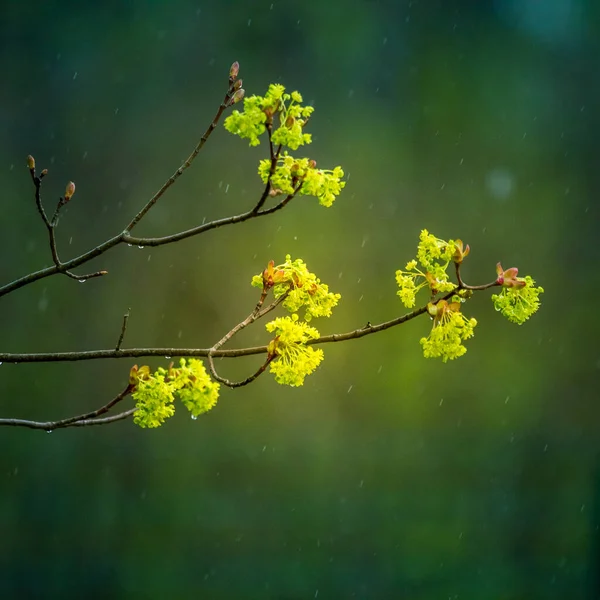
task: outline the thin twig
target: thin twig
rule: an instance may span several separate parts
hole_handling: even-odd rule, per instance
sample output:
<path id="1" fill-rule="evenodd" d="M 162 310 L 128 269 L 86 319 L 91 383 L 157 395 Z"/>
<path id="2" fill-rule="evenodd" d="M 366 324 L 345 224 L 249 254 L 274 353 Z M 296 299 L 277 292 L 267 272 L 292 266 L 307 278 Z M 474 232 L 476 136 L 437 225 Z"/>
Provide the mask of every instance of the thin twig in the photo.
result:
<path id="1" fill-rule="evenodd" d="M 41 191 L 42 177 L 35 177 L 35 169 L 30 169 L 35 189 L 35 195 L 36 205 L 48 232 L 51 254 L 55 267 L 57 273 L 61 273 L 69 277 L 78 281 L 84 281 L 88 279 L 105 275 L 109 272 L 102 270 L 95 272 L 82 275 L 77 275 L 68 270 L 67 266 L 61 262 L 58 253 L 55 233 L 60 209 L 66 203 L 65 199 L 60 198 L 51 221 L 49 220 L 41 202 Z M 1 288 L 0 295 L 2 295 Z"/>
<path id="2" fill-rule="evenodd" d="M 37 208 L 40 215 L 46 227 L 50 227 L 50 222 L 44 209 L 41 198 L 41 178 L 35 175 L 35 168 L 30 170 L 31 175 L 35 188 L 35 199 Z"/>
<path id="3" fill-rule="evenodd" d="M 189 156 L 173 174 L 150 199 L 125 228 L 125 232 L 129 233 L 147 213 L 167 190 L 172 186 L 183 173 L 183 172 L 189 168 L 216 127 L 223 113 L 230 105 L 231 97 L 234 91 L 233 87 L 234 83 L 230 83 L 229 88 L 213 119 L 198 143 Z"/>
<path id="4" fill-rule="evenodd" d="M 79 425 L 83 421 L 95 418 L 107 412 L 120 401 L 132 392 L 132 386 L 128 385 L 125 389 L 108 403 L 99 409 L 80 415 L 56 421 L 45 421 L 45 422 L 21 419 L 0 419 L 0 426 L 18 426 L 36 429 L 42 429 L 50 432 L 56 429 Z"/>
<path id="5" fill-rule="evenodd" d="M 280 304 L 288 297 L 290 290 L 288 290 L 276 299 L 269 305 L 261 311 L 256 315 L 256 319 L 259 319 L 276 308 Z"/>
<path id="6" fill-rule="evenodd" d="M 215 352 L 238 332 L 252 323 L 259 317 L 263 305 L 269 290 L 266 286 L 263 286 L 261 295 L 253 311 L 242 321 L 235 326 L 217 342 L 213 346 L 209 351 L 207 355 L 210 373 L 214 379 L 227 386 L 232 388 L 246 385 L 258 377 L 265 369 L 270 360 L 268 358 L 266 363 L 253 375 L 249 377 L 242 382 L 232 382 L 220 376 L 217 371 L 215 366 L 213 357 Z"/>
<path id="7" fill-rule="evenodd" d="M 274 152 L 271 137 L 271 133 L 272 127 L 268 125 L 267 129 L 268 139 L 271 161 L 270 168 L 264 191 L 255 207 L 251 212 L 254 214 L 258 213 L 265 203 L 271 192 L 271 179 L 275 173 L 277 164 L 282 147 L 280 143 L 276 152 Z"/>
<path id="8" fill-rule="evenodd" d="M 88 426 L 109 424 L 115 422 L 126 419 L 127 418 L 134 414 L 137 409 L 133 408 L 118 414 L 107 417 L 96 419 L 88 419 L 75 422 L 72 426 L 78 427 L 83 426 Z"/>
<path id="9" fill-rule="evenodd" d="M 129 317 L 130 315 L 130 310 L 132 309 L 128 309 L 128 312 L 124 315 L 123 320 L 121 331 L 115 348 L 115 351 L 120 351 L 123 340 L 125 335 Z"/>
<path id="10" fill-rule="evenodd" d="M 224 378 L 217 373 L 214 366 L 212 355 L 209 355 L 208 359 L 209 361 L 209 369 L 213 378 L 223 384 L 232 389 L 242 387 L 251 383 L 264 372 L 270 363 L 276 356 L 269 356 L 256 372 L 245 379 L 241 381 L 233 382 Z"/>
<path id="11" fill-rule="evenodd" d="M 500 285 L 497 280 L 495 280 L 487 284 L 473 286 L 465 284 L 461 276 L 461 263 L 455 263 L 455 268 L 458 285 L 458 287 L 456 291 L 461 289 L 475 291 L 482 291 L 490 288 L 496 286 Z"/>
<path id="12" fill-rule="evenodd" d="M 89 279 L 106 275 L 109 272 L 105 270 L 101 270 L 96 272 L 80 275 L 77 275 L 69 271 L 64 271 L 64 274 L 73 279 L 82 282 L 84 282 Z"/>

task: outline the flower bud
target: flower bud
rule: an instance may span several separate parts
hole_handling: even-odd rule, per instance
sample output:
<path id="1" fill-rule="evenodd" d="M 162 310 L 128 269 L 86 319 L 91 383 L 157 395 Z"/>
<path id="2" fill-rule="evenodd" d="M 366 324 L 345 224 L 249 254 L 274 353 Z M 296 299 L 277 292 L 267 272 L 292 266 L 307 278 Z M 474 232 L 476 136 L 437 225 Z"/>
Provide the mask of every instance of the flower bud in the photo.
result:
<path id="1" fill-rule="evenodd" d="M 136 364 L 131 368 L 129 376 L 129 384 L 132 386 L 136 386 L 140 380 L 145 380 L 149 378 L 150 374 L 150 370 L 149 366 L 145 365 L 140 367 Z"/>
<path id="2" fill-rule="evenodd" d="M 65 202 L 68 202 L 74 194 L 75 192 L 75 186 L 74 182 L 71 181 L 67 184 L 64 196 Z"/>
<path id="3" fill-rule="evenodd" d="M 285 127 L 290 128 L 292 128 L 295 122 L 295 118 L 290 115 L 291 116 L 288 116 L 285 122 Z"/>
<path id="4" fill-rule="evenodd" d="M 316 160 L 312 159 L 310 159 L 308 163 L 309 168 L 313 168 L 312 169 L 316 168 L 317 164 Z"/>
<path id="5" fill-rule="evenodd" d="M 429 302 L 427 305 L 427 311 L 429 315 L 433 318 L 437 316 L 439 308 L 435 303 Z M 445 301 L 441 300 L 440 299 L 440 303 Z"/>
<path id="6" fill-rule="evenodd" d="M 232 105 L 237 103 L 243 99 L 245 94 L 245 90 L 243 88 L 239 88 L 241 89 L 236 90 L 231 99 L 229 104 Z"/>
<path id="7" fill-rule="evenodd" d="M 454 244 L 455 244 L 455 250 L 452 257 L 453 261 L 457 264 L 461 264 L 464 258 L 468 255 L 470 251 L 470 247 L 468 244 L 464 247 L 463 240 L 457 239 Z"/>
<path id="8" fill-rule="evenodd" d="M 40 174 L 40 179 L 44 177 L 48 174 L 48 168 L 47 170 L 46 168 L 42 170 Z"/>
<path id="9" fill-rule="evenodd" d="M 496 283 L 505 287 L 513 287 L 517 289 L 523 288 L 526 284 L 525 280 L 518 278 L 518 268 L 515 267 L 504 270 L 500 262 L 497 265 L 496 269 L 498 277 L 497 278 Z"/>
<path id="10" fill-rule="evenodd" d="M 239 73 L 239 69 L 240 67 L 239 62 L 236 61 L 231 65 L 229 75 L 231 81 L 235 81 Z"/>
<path id="11" fill-rule="evenodd" d="M 243 81 L 242 79 L 239 79 L 235 82 L 234 86 L 234 90 L 237 90 L 241 88 L 243 83 Z"/>
<path id="12" fill-rule="evenodd" d="M 28 155 L 27 158 L 27 166 L 30 170 L 34 170 L 35 168 L 35 160 L 33 156 L 32 155 Z"/>

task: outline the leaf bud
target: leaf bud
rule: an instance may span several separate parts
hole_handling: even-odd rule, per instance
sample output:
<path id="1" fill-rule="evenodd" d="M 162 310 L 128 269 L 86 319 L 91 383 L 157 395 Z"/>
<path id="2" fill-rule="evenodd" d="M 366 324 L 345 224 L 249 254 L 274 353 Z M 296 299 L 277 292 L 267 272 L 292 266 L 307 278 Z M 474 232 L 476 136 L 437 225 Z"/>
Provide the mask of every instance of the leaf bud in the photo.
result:
<path id="1" fill-rule="evenodd" d="M 245 94 L 245 90 L 243 88 L 239 88 L 241 89 L 236 90 L 231 99 L 229 104 L 232 105 L 237 103 L 243 99 Z"/>
<path id="2" fill-rule="evenodd" d="M 231 65 L 229 75 L 230 79 L 232 82 L 236 80 L 239 73 L 239 70 L 240 66 L 238 61 L 236 61 Z"/>
<path id="3" fill-rule="evenodd" d="M 71 181 L 67 184 L 64 196 L 65 203 L 69 201 L 74 194 L 75 192 L 75 186 L 74 182 Z"/>

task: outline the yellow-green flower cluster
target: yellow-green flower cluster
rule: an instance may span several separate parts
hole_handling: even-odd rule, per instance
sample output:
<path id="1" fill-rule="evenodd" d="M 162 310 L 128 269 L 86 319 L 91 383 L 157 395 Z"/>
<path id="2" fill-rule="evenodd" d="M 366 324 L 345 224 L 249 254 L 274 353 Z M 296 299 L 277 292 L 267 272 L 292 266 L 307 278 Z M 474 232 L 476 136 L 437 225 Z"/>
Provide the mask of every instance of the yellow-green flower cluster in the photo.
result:
<path id="1" fill-rule="evenodd" d="M 428 304 L 428 311 L 433 317 L 433 327 L 429 336 L 420 340 L 425 358 L 436 358 L 441 357 L 444 362 L 455 359 L 466 353 L 466 349 L 462 342 L 474 335 L 474 327 L 478 324 L 474 318 L 469 319 L 460 312 L 460 303 L 456 302 L 449 303 L 443 299 L 435 304 Z"/>
<path id="2" fill-rule="evenodd" d="M 508 320 L 514 323 L 522 324 L 532 315 L 537 311 L 540 305 L 539 295 L 545 291 L 542 287 L 535 287 L 535 282 L 529 275 L 524 278 L 516 278 L 517 283 L 524 282 L 524 285 L 504 285 L 500 293 L 492 295 L 492 300 L 496 310 L 501 312 Z"/>
<path id="3" fill-rule="evenodd" d="M 433 295 L 439 292 L 450 292 L 457 286 L 450 281 L 447 271 L 448 266 L 456 255 L 459 245 L 461 252 L 460 261 L 468 252 L 462 252 L 462 242 L 458 245 L 452 240 L 448 241 L 440 240 L 425 230 L 421 231 L 417 254 L 417 260 L 412 260 L 408 262 L 404 270 L 396 270 L 396 281 L 400 288 L 397 294 L 406 308 L 414 308 L 416 301 L 416 295 L 423 287 L 429 287 Z"/>
<path id="4" fill-rule="evenodd" d="M 161 426 L 165 420 L 173 415 L 175 411 L 173 404 L 174 400 L 174 387 L 168 382 L 158 372 L 154 374 L 150 374 L 144 379 L 139 379 L 136 389 L 132 394 L 132 396 L 136 402 L 136 410 L 133 417 L 134 423 L 141 427 L 153 428 Z"/>
<path id="5" fill-rule="evenodd" d="M 268 332 L 275 333 L 276 337 L 271 341 L 268 347 L 269 357 L 274 357 L 270 364 L 270 371 L 274 376 L 277 382 L 284 385 L 297 386 L 303 385 L 305 377 L 313 372 L 323 360 L 323 353 L 321 349 L 315 349 L 311 346 L 307 346 L 305 342 L 319 337 L 319 333 L 314 327 L 310 327 L 307 323 L 299 321 L 298 315 L 294 314 L 290 317 L 279 317 L 265 325 Z"/>
<path id="6" fill-rule="evenodd" d="M 151 373 L 148 366 L 143 366 L 138 369 L 137 365 L 132 368 L 130 375 L 130 384 L 135 387 L 132 396 L 136 402 L 136 410 L 134 414 L 134 422 L 141 427 L 148 428 L 159 427 L 165 420 L 173 415 L 175 411 L 173 403 L 176 394 L 194 418 L 210 409 L 216 404 L 219 393 L 219 383 L 212 381 L 206 371 L 202 362 L 197 359 L 186 360 L 182 358 L 179 367 L 175 368 L 171 365 L 168 369 L 158 368 L 155 373 Z"/>
<path id="7" fill-rule="evenodd" d="M 301 145 L 311 143 L 311 135 L 303 132 L 303 129 L 314 109 L 312 106 L 302 106 L 303 98 L 299 92 L 295 91 L 290 94 L 283 94 L 282 99 L 280 117 L 280 126 L 273 132 L 272 139 L 273 144 L 285 146 L 295 150 Z M 283 86 L 278 86 L 284 90 Z"/>
<path id="8" fill-rule="evenodd" d="M 258 171 L 259 175 L 265 184 L 271 176 L 271 187 L 278 193 L 287 194 L 293 194 L 300 184 L 297 194 L 313 196 L 317 198 L 320 204 L 326 207 L 330 207 L 345 186 L 345 182 L 341 180 L 345 173 L 339 165 L 332 170 L 317 169 L 315 161 L 304 158 L 297 159 L 285 152 L 283 156 L 279 157 L 274 173 L 271 175 L 271 159 L 260 160 Z"/>
<path id="9" fill-rule="evenodd" d="M 267 125 L 273 124 L 273 119 L 276 114 L 279 120 L 279 126 L 273 131 L 272 140 L 274 144 L 287 146 L 295 150 L 300 146 L 311 142 L 311 135 L 303 132 L 303 128 L 314 109 L 310 106 L 302 106 L 302 96 L 296 91 L 289 94 L 285 93 L 285 87 L 280 84 L 271 84 L 265 96 L 254 95 L 244 99 L 244 111 L 240 112 L 236 110 L 225 120 L 224 125 L 228 131 L 242 138 L 248 139 L 251 146 L 255 146 L 260 144 L 259 136 L 265 133 Z"/>
<path id="10" fill-rule="evenodd" d="M 256 287 L 273 287 L 274 298 L 278 298 L 287 292 L 288 294 L 282 304 L 285 309 L 292 313 L 298 312 L 301 308 L 305 309 L 304 319 L 308 321 L 316 317 L 328 317 L 332 315 L 332 310 L 339 302 L 342 295 L 330 292 L 327 284 L 321 283 L 320 279 L 310 272 L 302 259 L 292 260 L 288 254 L 284 263 L 276 266 L 271 262 L 263 274 L 253 276 L 252 285 Z"/>

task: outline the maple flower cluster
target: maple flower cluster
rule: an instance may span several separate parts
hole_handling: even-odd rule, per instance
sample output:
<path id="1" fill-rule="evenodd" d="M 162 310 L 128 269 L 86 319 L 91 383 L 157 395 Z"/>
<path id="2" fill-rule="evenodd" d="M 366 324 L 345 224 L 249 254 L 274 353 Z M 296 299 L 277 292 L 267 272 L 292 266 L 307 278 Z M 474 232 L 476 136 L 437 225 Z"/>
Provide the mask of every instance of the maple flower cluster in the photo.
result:
<path id="1" fill-rule="evenodd" d="M 133 419 L 138 426 L 145 428 L 153 428 L 158 427 L 175 412 L 174 401 L 176 395 L 190 412 L 193 419 L 213 408 L 218 399 L 220 384 L 212 381 L 204 368 L 202 361 L 193 358 L 188 360 L 181 358 L 178 368 L 171 364 L 168 369 L 159 368 L 153 374 L 147 365 L 140 367 L 136 365 L 131 369 L 129 382 L 133 389 L 132 396 L 136 402 L 136 409 Z"/>
<path id="2" fill-rule="evenodd" d="M 406 265 L 405 270 L 396 270 L 396 281 L 400 288 L 397 294 L 406 308 L 413 308 L 416 303 L 416 295 L 422 289 L 427 287 L 433 296 L 438 292 L 448 292 L 455 289 L 456 285 L 449 281 L 447 269 L 455 254 L 458 247 L 462 248 L 461 240 L 453 241 L 446 241 L 438 239 L 424 228 L 421 232 L 417 252 L 417 259 L 410 260 Z M 462 255 L 468 254 L 468 249 Z"/>
<path id="3" fill-rule="evenodd" d="M 306 376 L 314 371 L 323 359 L 323 352 L 305 344 L 309 341 L 319 337 L 319 332 L 307 323 L 316 317 L 329 317 L 341 298 L 340 294 L 330 292 L 328 286 L 307 269 L 306 264 L 300 259 L 292 260 L 288 254 L 284 263 L 276 266 L 271 260 L 263 273 L 256 275 L 252 278 L 251 284 L 264 290 L 272 290 L 275 299 L 285 296 L 281 305 L 293 315 L 285 317 L 280 317 L 266 324 L 267 331 L 275 334 L 268 347 L 268 355 L 270 359 L 270 370 L 278 383 L 293 386 L 301 386 Z M 304 310 L 304 321 L 301 321 L 297 313 Z"/>
<path id="4" fill-rule="evenodd" d="M 474 328 L 477 324 L 476 318 L 468 318 L 460 311 L 461 305 L 459 301 L 448 302 L 443 299 L 434 304 L 429 302 L 427 309 L 433 320 L 433 327 L 428 337 L 422 337 L 420 341 L 425 358 L 442 358 L 443 362 L 457 358 L 466 353 L 466 347 L 461 343 L 474 335 Z"/>
<path id="5" fill-rule="evenodd" d="M 317 168 L 316 161 L 308 158 L 295 158 L 286 151 L 280 156 L 280 151 L 283 146 L 296 151 L 300 146 L 312 143 L 311 135 L 303 131 L 314 109 L 310 106 L 302 106 L 303 98 L 299 92 L 285 93 L 285 87 L 280 84 L 271 84 L 264 97 L 255 95 L 244 99 L 244 108 L 242 112 L 236 110 L 225 120 L 224 125 L 229 132 L 244 139 L 248 139 L 251 146 L 260 145 L 260 136 L 271 130 L 270 143 L 279 148 L 274 159 L 269 158 L 260 161 L 258 171 L 259 176 L 265 184 L 270 181 L 272 195 L 306 195 L 316 197 L 321 205 L 330 207 L 345 186 L 343 169 L 339 166 L 331 170 Z"/>
<path id="6" fill-rule="evenodd" d="M 545 291 L 542 287 L 535 287 L 535 281 L 529 276 L 522 278 L 517 277 L 519 271 L 515 268 L 508 269 L 504 271 L 500 263 L 497 264 L 497 274 L 498 276 L 497 283 L 503 287 L 500 293 L 492 295 L 492 300 L 496 310 L 500 312 L 510 321 L 519 325 L 524 323 L 533 314 L 537 311 L 540 305 L 539 295 Z"/>
<path id="7" fill-rule="evenodd" d="M 462 343 L 473 336 L 477 321 L 464 315 L 461 311 L 461 306 L 472 294 L 474 289 L 484 289 L 494 286 L 502 286 L 500 293 L 492 295 L 492 300 L 497 311 L 501 312 L 509 321 L 521 324 L 537 311 L 540 305 L 539 295 L 544 292 L 543 288 L 535 286 L 535 281 L 529 276 L 518 278 L 518 268 L 503 269 L 499 262 L 497 266 L 497 277 L 495 281 L 485 286 L 471 287 L 461 282 L 457 283 L 450 281 L 447 271 L 449 265 L 453 263 L 458 271 L 463 261 L 469 254 L 471 248 L 459 239 L 446 241 L 438 238 L 425 229 L 421 231 L 416 258 L 407 263 L 405 269 L 396 271 L 396 279 L 399 289 L 397 293 L 405 307 L 412 308 L 416 306 L 416 295 L 422 289 L 427 289 L 431 298 L 426 309 L 434 322 L 430 335 L 419 340 L 426 358 L 441 358 L 445 362 L 459 357 L 465 354 L 466 348 Z M 444 294 L 442 298 L 437 297 L 440 293 Z"/>

